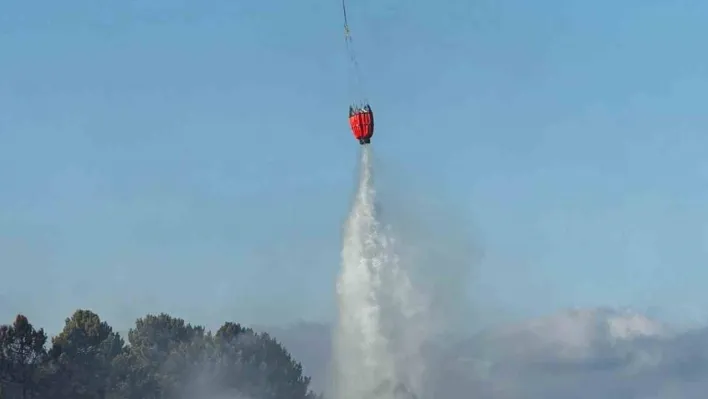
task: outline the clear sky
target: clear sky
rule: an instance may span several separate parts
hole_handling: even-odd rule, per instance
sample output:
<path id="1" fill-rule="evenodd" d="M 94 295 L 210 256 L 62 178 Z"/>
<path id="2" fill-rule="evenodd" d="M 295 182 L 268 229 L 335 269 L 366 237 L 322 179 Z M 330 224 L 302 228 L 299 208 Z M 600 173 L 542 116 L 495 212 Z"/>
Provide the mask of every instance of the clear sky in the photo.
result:
<path id="1" fill-rule="evenodd" d="M 249 323 L 275 323 L 297 319 L 326 320 L 332 317 L 340 231 L 353 188 L 358 147 L 347 127 L 348 73 L 339 0 L 261 1 L 7 1 L 0 16 L 0 315 L 7 322 L 19 311 L 54 331 L 76 307 L 92 308 L 120 329 L 147 312 L 165 311 L 211 326 L 228 319 Z M 455 204 L 469 218 L 485 257 L 468 282 L 472 298 L 479 306 L 535 315 L 570 306 L 633 306 L 681 319 L 706 318 L 708 175 L 706 94 L 708 90 L 708 5 L 705 1 L 465 0 L 349 0 L 350 21 L 368 95 L 377 114 L 377 133 L 373 141 L 377 156 L 438 203 Z"/>

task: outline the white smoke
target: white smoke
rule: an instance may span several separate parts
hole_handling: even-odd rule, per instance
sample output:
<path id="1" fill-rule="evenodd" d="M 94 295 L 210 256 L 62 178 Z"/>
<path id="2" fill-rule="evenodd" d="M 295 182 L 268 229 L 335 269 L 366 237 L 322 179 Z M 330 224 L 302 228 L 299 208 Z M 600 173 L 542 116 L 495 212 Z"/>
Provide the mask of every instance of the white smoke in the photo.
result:
<path id="1" fill-rule="evenodd" d="M 359 184 L 353 205 L 345 226 L 342 256 L 342 267 L 337 286 L 339 317 L 334 339 L 334 380 L 333 393 L 336 399 L 394 398 L 401 395 L 421 397 L 424 391 L 424 378 L 425 372 L 422 349 L 427 337 L 427 299 L 410 278 L 406 265 L 402 263 L 399 254 L 400 249 L 392 226 L 384 226 L 379 219 L 376 192 L 373 180 L 370 146 L 363 146 L 361 155 Z"/>

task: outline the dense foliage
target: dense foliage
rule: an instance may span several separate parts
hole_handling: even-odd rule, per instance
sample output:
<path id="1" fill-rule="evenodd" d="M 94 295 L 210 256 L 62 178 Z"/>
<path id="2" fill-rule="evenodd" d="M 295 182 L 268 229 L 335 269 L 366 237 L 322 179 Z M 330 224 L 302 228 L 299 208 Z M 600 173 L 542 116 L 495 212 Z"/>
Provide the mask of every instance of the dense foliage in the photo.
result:
<path id="1" fill-rule="evenodd" d="M 303 375 L 302 368 L 277 341 L 265 333 L 258 333 L 234 323 L 225 323 L 215 334 L 166 314 L 146 316 L 137 320 L 135 327 L 128 332 L 128 343 L 94 312 L 79 309 L 65 323 L 64 329 L 50 341 L 43 329 L 36 329 L 24 315 L 18 315 L 13 324 L 0 326 L 0 399 L 32 398 L 53 399 L 182 399 L 203 398 L 234 399 L 239 398 L 262 399 L 317 399 L 308 387 L 311 379 Z"/>

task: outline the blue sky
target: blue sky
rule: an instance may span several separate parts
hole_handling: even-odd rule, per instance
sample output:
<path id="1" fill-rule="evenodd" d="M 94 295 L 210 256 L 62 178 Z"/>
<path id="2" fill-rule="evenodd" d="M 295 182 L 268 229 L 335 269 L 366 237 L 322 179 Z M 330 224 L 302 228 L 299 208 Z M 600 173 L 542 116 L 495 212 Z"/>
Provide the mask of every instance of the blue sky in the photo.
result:
<path id="1" fill-rule="evenodd" d="M 0 17 L 0 265 L 3 275 L 0 316 L 7 321 L 19 311 L 54 331 L 76 307 L 92 308 L 120 329 L 147 312 L 167 311 L 211 326 L 228 319 L 251 323 L 276 323 L 296 319 L 325 320 L 332 317 L 340 231 L 352 191 L 358 149 L 347 128 L 348 70 L 342 34 L 341 3 L 321 0 L 249 2 L 156 0 L 151 2 L 66 0 L 9 2 Z M 469 220 L 485 256 L 469 280 L 470 298 L 479 308 L 522 315 L 539 314 L 570 306 L 632 306 L 682 320 L 705 318 L 708 295 L 704 289 L 707 234 L 706 93 L 708 89 L 708 54 L 704 50 L 708 3 L 697 1 L 462 1 L 349 0 L 350 21 L 369 99 L 377 112 L 377 134 L 373 141 L 377 157 L 431 200 L 448 206 Z"/>

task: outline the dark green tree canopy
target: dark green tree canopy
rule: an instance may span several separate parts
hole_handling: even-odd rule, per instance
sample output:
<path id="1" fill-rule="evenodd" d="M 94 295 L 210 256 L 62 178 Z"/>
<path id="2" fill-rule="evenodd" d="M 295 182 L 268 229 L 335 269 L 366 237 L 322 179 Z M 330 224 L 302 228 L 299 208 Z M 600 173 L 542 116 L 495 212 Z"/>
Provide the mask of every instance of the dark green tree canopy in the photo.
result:
<path id="1" fill-rule="evenodd" d="M 310 378 L 303 375 L 301 365 L 293 359 L 284 347 L 266 333 L 259 334 L 234 322 L 226 322 L 213 334 L 201 326 L 195 326 L 167 314 L 149 315 L 139 319 L 128 333 L 128 343 L 92 310 L 79 309 L 66 320 L 63 330 L 48 343 L 49 339 L 42 329 L 36 330 L 24 315 L 18 315 L 13 324 L 0 326 L 0 399 L 31 398 L 64 399 L 191 399 L 205 397 L 246 397 L 252 399 L 318 399 L 309 389 Z"/>

